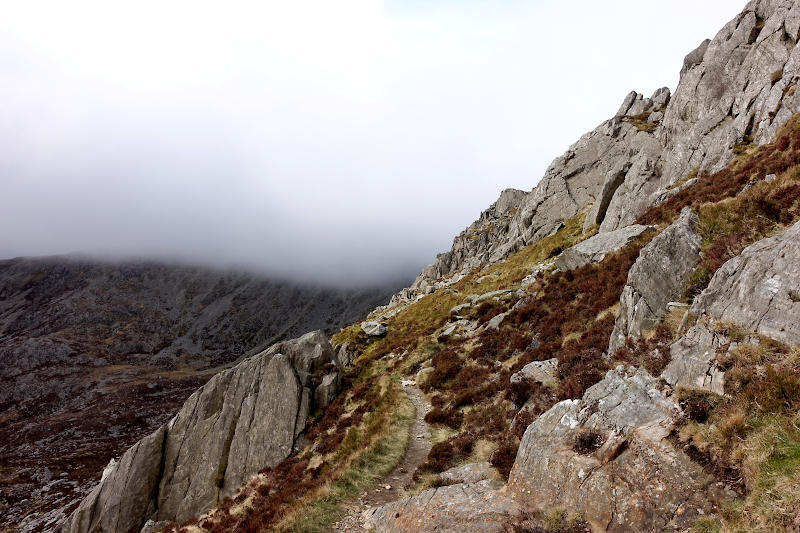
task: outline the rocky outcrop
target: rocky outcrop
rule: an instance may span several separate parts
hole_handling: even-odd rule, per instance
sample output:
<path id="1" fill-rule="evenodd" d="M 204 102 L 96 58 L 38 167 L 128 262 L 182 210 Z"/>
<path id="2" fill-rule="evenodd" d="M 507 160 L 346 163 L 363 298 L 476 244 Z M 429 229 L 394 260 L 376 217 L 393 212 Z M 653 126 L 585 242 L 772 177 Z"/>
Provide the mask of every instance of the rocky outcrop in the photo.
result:
<path id="1" fill-rule="evenodd" d="M 652 99 L 629 95 L 618 114 L 583 136 L 562 155 L 553 161 L 538 185 L 530 192 L 514 191 L 514 207 L 502 217 L 502 224 L 495 224 L 485 238 L 474 238 L 478 231 L 495 218 L 499 205 L 510 205 L 503 198 L 509 191 L 504 191 L 499 200 L 465 231 L 456 238 L 450 251 L 439 255 L 433 264 L 424 269 L 411 287 L 418 290 L 429 285 L 435 280 L 457 271 L 474 268 L 484 263 L 499 261 L 515 251 L 556 231 L 564 221 L 575 216 L 589 204 L 595 205 L 587 217 L 587 226 L 602 221 L 608 204 L 628 169 L 629 152 L 635 153 L 641 145 L 649 143 L 651 134 L 640 130 L 624 117 L 626 112 L 651 110 L 669 100 L 669 91 L 665 89 L 657 92 Z"/>
<path id="2" fill-rule="evenodd" d="M 485 480 L 474 484 L 458 484 L 426 490 L 416 496 L 397 501 L 365 512 L 365 520 L 367 527 L 382 533 L 406 533 L 412 531 L 419 533 L 462 533 L 466 531 L 482 533 L 504 533 L 507 524 L 520 517 L 522 510 L 500 481 L 494 480 Z"/>
<path id="3" fill-rule="evenodd" d="M 369 321 L 362 323 L 361 328 L 368 336 L 373 337 L 380 337 L 385 335 L 388 331 L 386 326 L 381 323 L 377 321 Z"/>
<path id="4" fill-rule="evenodd" d="M 615 229 L 633 222 L 643 208 L 653 203 L 663 190 L 683 179 L 694 170 L 713 172 L 726 166 L 734 157 L 733 148 L 739 142 L 762 144 L 773 140 L 779 127 L 800 108 L 800 103 L 795 88 L 800 72 L 800 50 L 797 46 L 800 21 L 800 5 L 790 0 L 753 0 L 711 40 L 703 43 L 685 58 L 678 87 L 664 110 L 660 127 L 653 133 L 660 149 L 640 152 L 631 160 L 631 168 L 610 204 L 600 231 Z"/>
<path id="5" fill-rule="evenodd" d="M 759 241 L 745 249 L 740 255 L 729 260 L 716 272 L 707 288 L 696 300 L 690 310 L 691 315 L 697 317 L 708 315 L 716 320 L 729 321 L 747 329 L 791 345 L 800 343 L 800 256 L 800 221 L 779 235 Z"/>
<path id="6" fill-rule="evenodd" d="M 537 382 L 547 386 L 553 386 L 557 384 L 557 374 L 558 358 L 552 358 L 544 361 L 535 361 L 527 364 L 519 371 L 513 374 L 510 378 L 511 383 L 521 383 L 526 380 Z"/>
<path id="7" fill-rule="evenodd" d="M 641 225 L 632 225 L 613 231 L 593 236 L 566 250 L 556 257 L 555 262 L 556 268 L 561 271 L 572 270 L 588 264 L 602 261 L 607 254 L 620 249 L 653 227 Z"/>
<path id="8" fill-rule="evenodd" d="M 454 240 L 452 249 L 423 270 L 412 287 L 418 291 L 441 277 L 499 259 L 557 230 L 563 222 L 588 208 L 585 226 L 599 225 L 601 234 L 631 225 L 646 207 L 665 200 L 692 171 L 711 172 L 724 168 L 734 157 L 733 147 L 739 143 L 763 144 L 774 139 L 779 127 L 800 110 L 800 97 L 795 89 L 800 77 L 800 49 L 797 45 L 800 31 L 800 5 L 790 0 L 753 0 L 711 40 L 707 40 L 684 58 L 679 85 L 673 95 L 664 87 L 648 98 L 634 92 L 628 94 L 615 116 L 599 125 L 552 162 L 537 186 L 527 194 L 514 190 L 512 202 L 506 201 L 507 193 L 474 224 Z M 499 204 L 514 205 L 483 239 L 475 235 L 490 224 Z"/>
<path id="9" fill-rule="evenodd" d="M 544 512 L 559 507 L 582 512 L 594 530 L 615 532 L 681 530 L 689 529 L 697 518 L 714 510 L 714 502 L 708 497 L 715 492 L 712 480 L 684 454 L 665 440 L 674 422 L 681 414 L 679 406 L 665 397 L 659 388 L 659 382 L 644 371 L 620 367 L 609 372 L 603 380 L 587 390 L 582 399 L 562 401 L 543 414 L 526 429 L 507 486 L 520 504 Z"/>
<path id="10" fill-rule="evenodd" d="M 724 372 L 714 363 L 719 348 L 734 349 L 738 344 L 759 343 L 756 333 L 791 345 L 800 343 L 800 274 L 797 266 L 800 262 L 800 221 L 777 236 L 761 240 L 745 249 L 742 254 L 726 262 L 714 275 L 709 285 L 697 298 L 689 310 L 684 325 L 685 333 L 670 346 L 671 360 L 661 375 L 670 385 L 709 390 L 720 394 L 724 393 Z M 754 332 L 753 339 L 748 336 L 734 340 L 716 331 L 715 324 L 735 324 L 745 331 Z"/>
<path id="11" fill-rule="evenodd" d="M 715 333 L 703 326 L 695 326 L 670 345 L 670 361 L 660 376 L 670 385 L 675 388 L 680 387 L 707 390 L 722 395 L 724 391 L 724 372 L 716 366 L 714 361 L 717 354 L 717 349 L 730 343 L 730 339 Z"/>
<path id="12" fill-rule="evenodd" d="M 336 364 L 335 354 L 324 334 L 318 331 L 276 345 L 215 376 L 191 396 L 172 420 L 125 452 L 120 461 L 109 465 L 100 483 L 84 500 L 63 526 L 64 533 L 137 532 L 147 520 L 184 520 L 208 510 L 224 497 L 233 495 L 249 478 L 265 467 L 273 466 L 290 455 L 316 399 L 332 400 L 332 391 L 338 382 L 337 371 L 322 372 Z"/>
<path id="13" fill-rule="evenodd" d="M 480 463 L 471 463 L 449 469 L 440 474 L 440 479 L 450 483 L 456 484 L 460 483 L 473 484 L 485 480 L 496 479 L 500 479 L 500 474 L 490 463 L 486 462 Z"/>
<path id="14" fill-rule="evenodd" d="M 629 271 L 627 281 L 620 298 L 620 309 L 609 344 L 608 354 L 612 355 L 624 344 L 626 336 L 639 337 L 644 330 L 653 329 L 665 314 L 667 304 L 681 296 L 689 277 L 700 261 L 700 251 L 701 239 L 697 232 L 698 216 L 687 208 L 681 214 L 680 218 L 666 229 L 641 250 L 639 257 Z"/>
<path id="15" fill-rule="evenodd" d="M 444 277 L 453 272 L 463 269 L 470 269 L 490 260 L 495 244 L 500 237 L 508 232 L 510 222 L 514 219 L 519 211 L 520 201 L 527 195 L 524 191 L 513 189 L 506 189 L 501 194 L 497 201 L 484 211 L 477 220 L 455 238 L 451 250 L 438 255 L 434 263 L 424 268 L 418 277 L 410 287 L 411 291 L 422 291 L 434 281 Z M 407 299 L 412 295 L 406 295 Z"/>

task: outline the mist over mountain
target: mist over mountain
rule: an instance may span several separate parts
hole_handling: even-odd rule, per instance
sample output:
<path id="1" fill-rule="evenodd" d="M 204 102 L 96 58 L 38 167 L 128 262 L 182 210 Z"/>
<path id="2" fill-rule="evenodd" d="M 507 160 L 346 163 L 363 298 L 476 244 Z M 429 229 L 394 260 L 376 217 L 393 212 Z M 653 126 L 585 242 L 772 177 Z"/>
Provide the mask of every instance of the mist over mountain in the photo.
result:
<path id="1" fill-rule="evenodd" d="M 708 2 L 619 0 L 612 9 L 595 2 L 549 4 L 517 2 L 413 2 L 365 0 L 341 3 L 319 1 L 202 3 L 144 1 L 133 7 L 88 0 L 66 4 L 54 1 L 8 5 L 0 22 L 0 143 L 0 185 L 4 199 L 0 217 L 0 258 L 80 253 L 126 259 L 143 257 L 248 269 L 307 282 L 379 282 L 414 275 L 507 186 L 531 190 L 553 157 L 584 131 L 596 126 L 631 86 L 648 93 L 664 84 L 674 85 L 680 56 L 734 14 L 736 7 L 722 0 Z M 647 45 L 632 46 L 627 31 L 607 31 L 608 27 L 647 32 Z"/>

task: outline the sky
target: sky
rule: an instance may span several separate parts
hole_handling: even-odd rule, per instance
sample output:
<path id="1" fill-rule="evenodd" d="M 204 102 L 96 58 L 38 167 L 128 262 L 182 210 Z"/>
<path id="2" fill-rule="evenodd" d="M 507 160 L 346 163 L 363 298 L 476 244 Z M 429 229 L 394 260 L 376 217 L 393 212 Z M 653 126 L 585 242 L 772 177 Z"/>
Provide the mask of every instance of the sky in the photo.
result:
<path id="1" fill-rule="evenodd" d="M 316 282 L 363 284 L 416 275 L 508 187 L 531 190 L 551 162 L 581 136 L 615 113 L 627 93 L 633 89 L 648 96 L 661 86 L 676 87 L 683 57 L 737 14 L 745 3 L 728 0 L 575 0 L 570 2 L 434 0 L 149 1 L 0 1 L 0 257 L 80 253 L 120 258 L 148 257 L 240 267 Z"/>

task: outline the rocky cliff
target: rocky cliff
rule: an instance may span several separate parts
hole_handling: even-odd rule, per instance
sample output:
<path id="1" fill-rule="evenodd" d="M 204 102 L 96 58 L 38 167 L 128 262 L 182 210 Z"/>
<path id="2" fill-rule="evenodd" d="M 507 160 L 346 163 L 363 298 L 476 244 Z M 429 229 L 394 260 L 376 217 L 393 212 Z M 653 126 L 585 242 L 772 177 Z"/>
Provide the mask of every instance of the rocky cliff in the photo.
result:
<path id="1" fill-rule="evenodd" d="M 649 98 L 634 92 L 627 95 L 615 115 L 584 136 L 551 163 L 538 185 L 528 193 L 504 191 L 499 200 L 454 241 L 452 249 L 422 271 L 412 287 L 420 289 L 449 274 L 501 259 L 555 231 L 564 221 L 587 208 L 586 228 L 596 224 L 603 233 L 632 224 L 647 207 L 667 199 L 679 185 L 699 172 L 714 172 L 726 166 L 741 148 L 751 143 L 761 144 L 774 140 L 779 127 L 800 110 L 800 98 L 795 92 L 800 75 L 800 50 L 796 47 L 800 34 L 800 8 L 793 0 L 753 0 L 711 40 L 707 40 L 685 57 L 678 86 L 672 95 L 667 88 L 659 89 Z M 491 238 L 474 238 L 484 234 Z"/>

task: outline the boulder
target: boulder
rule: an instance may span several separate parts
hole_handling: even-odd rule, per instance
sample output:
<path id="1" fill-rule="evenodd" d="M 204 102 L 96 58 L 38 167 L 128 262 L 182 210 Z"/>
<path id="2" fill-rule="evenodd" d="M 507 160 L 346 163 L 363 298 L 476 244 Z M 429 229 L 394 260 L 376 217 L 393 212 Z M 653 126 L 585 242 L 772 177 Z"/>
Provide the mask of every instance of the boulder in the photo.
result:
<path id="1" fill-rule="evenodd" d="M 558 362 L 557 357 L 542 361 L 535 361 L 525 365 L 522 369 L 511 376 L 509 380 L 513 383 L 519 383 L 526 379 L 528 379 L 544 384 L 542 385 L 552 386 L 557 384 L 556 374 Z"/>
<path id="2" fill-rule="evenodd" d="M 100 482 L 71 515 L 62 530 L 66 533 L 83 532 L 101 532 L 138 533 L 145 517 L 153 511 L 151 498 L 159 483 L 159 466 L 161 462 L 166 431 L 165 427 L 161 427 L 152 434 L 142 439 L 124 453 L 119 462 L 112 460 L 104 471 Z"/>
<path id="3" fill-rule="evenodd" d="M 364 512 L 366 527 L 382 533 L 406 533 L 412 531 L 418 533 L 462 533 L 466 531 L 480 533 L 502 533 L 508 531 L 505 526 L 522 515 L 522 509 L 503 486 L 502 482 L 495 480 L 485 480 L 470 484 L 458 484 L 426 490 L 413 497 L 399 500 Z"/>
<path id="4" fill-rule="evenodd" d="M 686 207 L 682 212 L 678 220 L 664 230 L 642 249 L 638 258 L 629 271 L 627 281 L 620 298 L 620 310 L 610 339 L 608 353 L 611 357 L 623 345 L 626 337 L 640 337 L 643 331 L 654 328 L 666 312 L 666 305 L 681 296 L 691 274 L 699 263 L 701 239 L 697 232 L 698 216 Z"/>
<path id="5" fill-rule="evenodd" d="M 313 332 L 296 339 L 280 343 L 216 375 L 190 397 L 172 420 L 125 452 L 120 460 L 109 465 L 101 481 L 62 524 L 64 533 L 137 533 L 147 520 L 157 521 L 172 520 L 180 522 L 209 510 L 225 497 L 234 495 L 245 482 L 263 468 L 273 466 L 289 456 L 310 412 L 317 402 L 329 402 L 335 395 L 339 382 L 337 371 L 320 376 L 322 368 L 336 363 L 334 352 L 323 332 Z"/>
<path id="6" fill-rule="evenodd" d="M 486 325 L 486 329 L 491 330 L 498 330 L 503 321 L 506 317 L 508 313 L 504 312 L 497 315 L 492 318 L 488 321 Z"/>
<path id="7" fill-rule="evenodd" d="M 561 401 L 527 427 L 509 478 L 508 488 L 520 504 L 544 512 L 559 507 L 583 513 L 594 531 L 624 532 L 639 531 L 688 530 L 699 517 L 714 511 L 716 502 L 707 495 L 716 493 L 714 480 L 708 476 L 682 452 L 674 448 L 666 439 L 674 422 L 681 414 L 679 406 L 665 397 L 659 389 L 659 382 L 643 370 L 618 368 L 609 372 L 603 380 L 586 391 L 582 399 Z"/>
<path id="8" fill-rule="evenodd" d="M 714 363 L 719 348 L 733 349 L 739 344 L 756 344 L 760 342 L 755 333 L 792 345 L 800 343 L 800 296 L 795 292 L 800 285 L 800 273 L 796 267 L 800 262 L 800 221 L 777 236 L 761 240 L 745 249 L 740 255 L 729 260 L 716 272 L 708 286 L 695 300 L 687 314 L 683 327 L 684 333 L 670 346 L 671 360 L 660 376 L 670 385 L 707 390 L 720 394 L 724 394 L 724 372 Z M 735 341 L 715 331 L 714 324 L 720 322 L 734 324 L 755 334 Z"/>
<path id="9" fill-rule="evenodd" d="M 337 371 L 324 375 L 321 382 L 316 388 L 314 392 L 314 399 L 316 407 L 324 408 L 330 405 L 336 397 L 341 387 L 341 376 Z"/>
<path id="10" fill-rule="evenodd" d="M 352 362 L 356 356 L 356 351 L 351 346 L 350 342 L 344 342 L 336 348 L 336 354 L 337 366 L 343 368 L 350 366 Z"/>
<path id="11" fill-rule="evenodd" d="M 368 336 L 375 337 L 382 337 L 387 333 L 388 329 L 385 325 L 379 322 L 375 321 L 369 321 L 361 324 L 362 329 Z"/>
<path id="12" fill-rule="evenodd" d="M 445 481 L 455 484 L 461 483 L 472 484 L 485 480 L 496 479 L 501 478 L 499 473 L 489 462 L 483 462 L 479 463 L 472 463 L 452 468 L 440 474 L 440 478 Z"/>
<path id="13" fill-rule="evenodd" d="M 588 264 L 602 261 L 607 254 L 620 249 L 647 231 L 654 229 L 650 226 L 640 225 L 632 225 L 617 230 L 596 235 L 585 240 L 561 253 L 555 260 L 556 270 L 563 271 L 572 270 Z"/>

